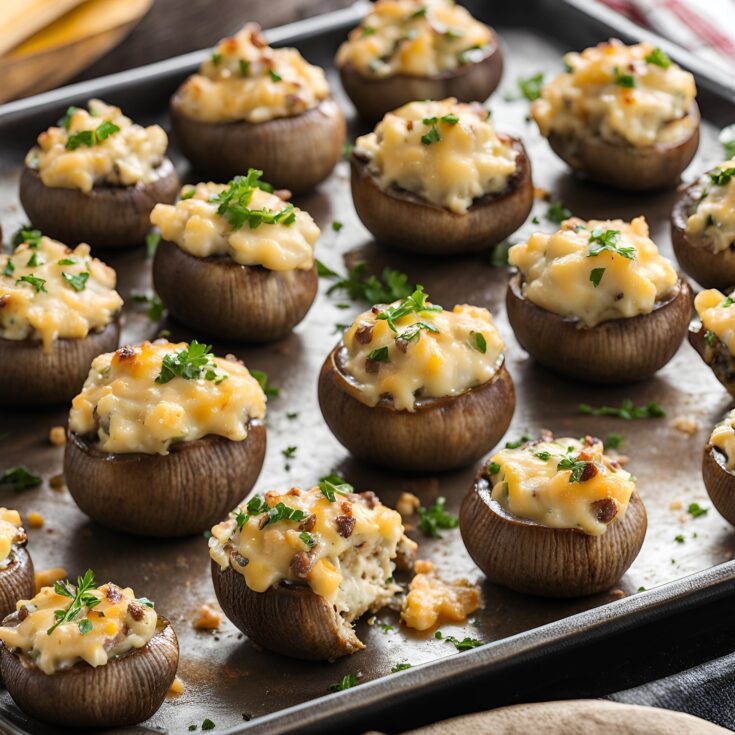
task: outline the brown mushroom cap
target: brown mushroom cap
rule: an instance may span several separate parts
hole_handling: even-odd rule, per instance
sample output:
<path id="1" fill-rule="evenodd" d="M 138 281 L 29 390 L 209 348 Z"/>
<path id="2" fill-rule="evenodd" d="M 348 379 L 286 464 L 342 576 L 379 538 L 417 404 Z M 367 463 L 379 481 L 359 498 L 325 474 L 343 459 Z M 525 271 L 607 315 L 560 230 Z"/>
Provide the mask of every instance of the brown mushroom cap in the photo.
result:
<path id="1" fill-rule="evenodd" d="M 534 197 L 530 163 L 520 139 L 510 138 L 517 153 L 518 170 L 509 178 L 505 190 L 476 199 L 465 214 L 459 214 L 428 202 L 419 196 L 393 186 L 386 189 L 382 187 L 376 174 L 370 171 L 368 163 L 353 152 L 351 159 L 351 185 L 354 204 L 359 218 L 377 240 L 407 252 L 434 255 L 449 255 L 484 250 L 506 238 L 521 226 L 532 209 Z"/>
<path id="2" fill-rule="evenodd" d="M 713 334 L 712 345 L 708 344 L 705 336 L 707 331 L 703 324 L 693 324 L 688 333 L 689 342 L 703 360 L 712 370 L 715 376 L 731 395 L 735 397 L 735 362 L 728 349 L 727 345 Z"/>
<path id="3" fill-rule="evenodd" d="M 0 617 L 4 618 L 15 611 L 18 600 L 32 598 L 35 594 L 35 576 L 33 563 L 27 550 L 22 546 L 14 546 L 12 559 L 5 569 L 0 570 Z"/>
<path id="4" fill-rule="evenodd" d="M 460 511 L 460 529 L 463 541 L 471 557 L 491 582 L 522 592 L 549 597 L 576 597 L 604 591 L 612 587 L 623 575 L 635 559 L 642 545 L 647 527 L 646 508 L 635 490 L 623 517 L 612 521 L 603 535 L 593 536 L 575 528 L 554 528 L 510 514 L 496 501 L 491 498 L 492 486 L 481 473 L 464 499 Z"/>
<path id="5" fill-rule="evenodd" d="M 123 454 L 105 453 L 87 439 L 69 431 L 64 458 L 64 475 L 68 489 L 80 509 L 96 522 L 119 531 L 154 537 L 177 537 L 195 534 L 208 529 L 222 518 L 246 496 L 255 483 L 262 467 L 266 445 L 266 429 L 261 421 L 252 418 L 248 424 L 248 435 L 244 441 L 232 441 L 223 437 L 210 435 L 198 440 L 172 444 L 168 455 L 135 453 Z"/>
<path id="6" fill-rule="evenodd" d="M 243 576 L 229 567 L 221 571 L 219 565 L 212 561 L 212 579 L 218 602 L 227 616 L 250 640 L 266 649 L 291 657 L 308 660 L 330 660 L 356 652 L 364 647 L 350 627 L 339 623 L 337 611 L 322 597 L 314 593 L 309 586 L 283 582 L 263 592 L 255 592 L 248 587 Z"/>
<path id="7" fill-rule="evenodd" d="M 507 430 L 515 410 L 515 390 L 503 357 L 494 376 L 489 380 L 458 395 L 438 398 L 417 398 L 415 411 L 395 410 L 391 398 L 383 398 L 372 408 L 359 400 L 359 389 L 350 381 L 341 368 L 341 345 L 337 345 L 326 358 L 319 377 L 318 396 L 323 417 L 335 437 L 355 456 L 365 461 L 394 469 L 427 472 L 443 471 L 471 464 L 494 447 Z"/>
<path id="8" fill-rule="evenodd" d="M 0 642 L 0 668 L 7 690 L 17 705 L 30 716 L 56 726 L 75 727 L 114 727 L 136 724 L 149 718 L 158 710 L 175 678 L 179 655 L 178 640 L 168 620 L 159 615 L 156 633 L 146 645 L 97 667 L 81 662 L 66 670 L 49 675 L 38 669 L 27 655 L 12 652 Z M 14 614 L 3 620 L 3 625 L 12 624 L 18 617 Z"/>
<path id="9" fill-rule="evenodd" d="M 708 444 L 704 449 L 702 465 L 702 474 L 706 490 L 713 504 L 718 511 L 730 524 L 735 525 L 735 474 L 727 468 L 727 458 L 721 450 Z"/>
<path id="10" fill-rule="evenodd" d="M 692 307 L 692 293 L 687 281 L 681 277 L 670 295 L 656 304 L 652 313 L 605 321 L 593 327 L 586 327 L 579 319 L 565 317 L 535 305 L 522 294 L 520 273 L 510 279 L 506 295 L 506 304 L 509 321 L 521 346 L 540 363 L 561 373 L 590 382 L 610 384 L 632 382 L 648 378 L 667 363 L 677 351 L 687 331 Z"/>
<path id="11" fill-rule="evenodd" d="M 315 265 L 309 270 L 298 269 L 286 272 L 271 271 L 263 267 L 241 265 L 227 255 L 202 258 L 191 255 L 169 241 L 161 241 L 157 248 L 153 266 L 153 278 L 155 289 L 172 315 L 178 320 L 196 330 L 222 339 L 251 342 L 268 341 L 284 337 L 304 318 L 315 298 L 318 286 L 318 278 Z"/>
<path id="12" fill-rule="evenodd" d="M 88 194 L 73 188 L 47 187 L 36 170 L 25 166 L 20 181 L 20 196 L 21 202 L 33 225 L 49 236 L 66 243 L 86 242 L 94 248 L 123 248 L 142 244 L 151 227 L 149 218 L 151 210 L 159 202 L 171 204 L 176 200 L 180 186 L 178 177 L 170 160 L 165 158 L 157 169 L 158 177 L 151 183 L 128 186 L 96 185 Z"/>
<path id="13" fill-rule="evenodd" d="M 318 106 L 296 116 L 278 118 L 260 123 L 237 121 L 222 123 L 200 122 L 189 117 L 183 112 L 179 93 L 171 98 L 170 113 L 173 131 L 179 147 L 198 172 L 218 181 L 227 181 L 238 175 L 245 175 L 250 167 L 264 171 L 264 179 L 278 188 L 286 188 L 294 192 L 302 192 L 315 186 L 329 175 L 342 155 L 346 124 L 343 114 L 336 102 L 330 98 L 321 102 Z"/>
<path id="14" fill-rule="evenodd" d="M 637 147 L 630 145 L 617 145 L 604 140 L 600 136 L 591 133 L 580 136 L 570 132 L 563 133 L 552 131 L 547 138 L 553 151 L 574 170 L 595 181 L 625 190 L 636 191 L 648 191 L 674 187 L 678 183 L 681 173 L 690 163 L 697 151 L 700 137 L 699 128 L 700 113 L 697 104 L 693 103 L 689 113 L 696 123 L 690 136 L 681 142 L 670 144 L 659 143 L 645 147 Z"/>
<path id="15" fill-rule="evenodd" d="M 345 90 L 360 116 L 369 121 L 378 120 L 387 112 L 415 100 L 439 100 L 454 96 L 461 102 L 485 101 L 498 86 L 503 70 L 503 58 L 497 37 L 493 31 L 488 54 L 479 61 L 461 65 L 457 69 L 430 76 L 416 76 L 405 74 L 397 74 L 385 77 L 368 77 L 355 68 L 350 62 L 339 67 L 340 79 Z"/>
<path id="16" fill-rule="evenodd" d="M 81 389 L 88 375 L 92 360 L 100 354 L 117 350 L 120 332 L 119 317 L 117 316 L 101 332 L 89 332 L 86 338 L 72 339 L 56 339 L 50 353 L 45 353 L 41 342 L 33 340 L 11 340 L 0 338 L 0 384 L 3 388 L 0 398 L 0 405 L 10 406 L 49 405 L 69 402 Z"/>
<path id="17" fill-rule="evenodd" d="M 671 216 L 671 238 L 676 257 L 683 270 L 705 288 L 715 288 L 728 292 L 735 284 L 735 242 L 725 251 L 715 252 L 705 243 L 694 242 L 686 232 L 687 219 L 695 212 L 698 198 L 696 191 L 699 182 L 694 182 L 681 192 L 674 206 Z"/>

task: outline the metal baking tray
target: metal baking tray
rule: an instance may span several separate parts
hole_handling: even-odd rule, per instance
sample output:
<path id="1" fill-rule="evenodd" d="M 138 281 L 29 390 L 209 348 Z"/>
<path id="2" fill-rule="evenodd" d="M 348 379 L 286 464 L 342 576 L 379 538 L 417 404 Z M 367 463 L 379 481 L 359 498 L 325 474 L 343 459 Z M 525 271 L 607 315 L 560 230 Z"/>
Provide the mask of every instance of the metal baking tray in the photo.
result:
<path id="1" fill-rule="evenodd" d="M 187 690 L 168 700 L 146 726 L 178 734 L 209 717 L 219 732 L 288 733 L 349 732 L 349 719 L 422 694 L 428 696 L 451 684 L 476 681 L 489 671 L 619 632 L 707 600 L 733 594 L 735 583 L 735 532 L 714 510 L 694 520 L 683 510 L 691 501 L 710 507 L 700 476 L 701 450 L 710 429 L 731 403 L 728 396 L 686 342 L 669 365 L 650 381 L 626 387 L 598 388 L 564 379 L 533 363 L 517 345 L 504 313 L 507 269 L 491 267 L 489 254 L 438 260 L 403 256 L 375 245 L 356 217 L 350 199 L 347 163 L 341 162 L 327 183 L 296 202 L 314 215 L 322 230 L 316 256 L 340 273 L 360 260 L 378 274 L 386 264 L 403 271 L 446 307 L 465 302 L 489 307 L 508 346 L 508 367 L 516 384 L 518 403 L 508 440 L 548 427 L 559 435 L 620 433 L 649 516 L 649 530 L 642 552 L 616 590 L 589 598 L 563 601 L 530 598 L 487 584 L 467 554 L 456 529 L 435 541 L 412 534 L 420 543 L 420 554 L 450 578 L 463 577 L 481 583 L 485 606 L 464 626 L 445 626 L 444 633 L 481 639 L 488 645 L 460 654 L 447 642 L 399 628 L 395 613 L 382 612 L 373 626 L 363 619 L 357 629 L 368 649 L 332 664 L 299 662 L 256 649 L 227 621 L 217 634 L 195 632 L 191 622 L 199 605 L 213 599 L 206 543 L 201 537 L 160 541 L 120 535 L 93 524 L 77 508 L 67 492 L 51 490 L 48 479 L 61 471 L 62 451 L 48 443 L 49 428 L 65 423 L 66 408 L 0 413 L 1 467 L 23 463 L 44 476 L 43 485 L 14 496 L 7 490 L 0 503 L 44 514 L 45 527 L 29 531 L 29 547 L 38 569 L 62 565 L 73 576 L 92 566 L 100 580 L 112 579 L 156 600 L 158 609 L 173 621 L 182 647 L 179 673 Z M 532 161 L 534 182 L 583 218 L 646 215 L 661 251 L 672 257 L 667 220 L 676 192 L 629 195 L 575 180 L 527 120 L 528 102 L 506 100 L 518 80 L 543 69 L 549 77 L 561 68 L 561 53 L 616 36 L 628 42 L 648 37 L 697 74 L 703 118 L 701 148 L 685 177 L 687 181 L 723 158 L 716 132 L 735 119 L 734 82 L 679 48 L 639 29 L 587 0 L 526 0 L 505 4 L 467 1 L 470 11 L 499 30 L 506 62 L 503 82 L 489 101 L 498 130 L 522 136 Z M 323 359 L 338 338 L 334 324 L 346 322 L 364 306 L 341 310 L 325 292 L 331 282 L 323 282 L 315 306 L 292 336 L 277 343 L 253 347 L 215 343 L 217 353 L 234 352 L 251 367 L 266 371 L 281 395 L 269 401 L 267 459 L 256 490 L 310 485 L 334 468 L 360 489 L 373 489 L 390 505 L 403 490 L 416 493 L 426 505 L 445 495 L 449 510 L 455 513 L 477 467 L 438 476 L 406 476 L 377 470 L 352 460 L 324 425 L 316 401 L 316 379 Z M 0 106 L 0 221 L 7 236 L 26 220 L 16 197 L 22 159 L 37 133 L 55 121 L 69 104 L 81 104 L 94 95 L 120 106 L 137 121 L 167 123 L 166 103 L 171 93 L 209 52 L 202 51 Z M 268 31 L 271 43 L 296 45 L 308 59 L 328 69 L 333 91 L 346 110 L 351 110 L 332 67 L 335 48 L 368 9 L 365 2 L 353 7 Z M 200 338 L 174 322 L 153 323 L 129 300 L 130 292 L 150 289 L 150 264 L 142 250 L 100 255 L 118 270 L 120 293 L 127 299 L 123 340 L 132 343 L 169 328 L 173 339 Z M 666 409 L 666 418 L 635 421 L 580 415 L 579 403 L 618 405 L 626 397 L 638 405 L 656 401 Z M 53 730 L 27 721 L 4 691 L 0 696 L 0 715 L 8 732 L 48 733 Z M 328 696 L 327 687 L 347 674 L 360 672 L 359 686 Z M 672 427 L 674 418 L 690 415 L 700 426 L 692 437 Z M 195 180 L 174 146 L 171 153 L 183 181 Z M 534 212 L 545 230 L 553 227 L 544 219 L 547 203 L 538 200 Z M 288 470 L 282 452 L 288 445 L 298 447 Z M 536 226 L 530 220 L 510 241 L 519 241 Z M 414 667 L 393 675 L 390 668 L 403 661 Z M 349 139 L 365 129 L 352 120 Z M 491 694 L 470 707 L 492 706 Z M 334 219 L 345 224 L 338 233 L 330 225 Z"/>

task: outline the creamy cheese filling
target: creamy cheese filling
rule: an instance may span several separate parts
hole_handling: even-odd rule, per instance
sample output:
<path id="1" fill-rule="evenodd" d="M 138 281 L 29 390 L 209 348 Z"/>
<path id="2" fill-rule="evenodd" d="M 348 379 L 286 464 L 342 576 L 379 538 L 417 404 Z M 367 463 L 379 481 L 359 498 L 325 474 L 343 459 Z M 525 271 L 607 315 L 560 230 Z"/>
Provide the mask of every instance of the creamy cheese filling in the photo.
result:
<path id="1" fill-rule="evenodd" d="M 84 592 L 86 604 L 82 604 L 76 615 L 67 615 L 65 621 L 56 627 L 57 611 L 68 612 L 77 590 L 69 581 L 50 587 L 43 587 L 37 595 L 29 600 L 20 600 L 16 605 L 18 623 L 0 627 L 0 639 L 10 651 L 23 653 L 30 657 L 37 668 L 48 675 L 68 669 L 77 663 L 84 662 L 93 667 L 103 666 L 113 659 L 146 645 L 156 633 L 157 617 L 150 601 L 144 598 L 136 599 L 133 590 L 108 583 Z"/>
<path id="2" fill-rule="evenodd" d="M 476 586 L 463 579 L 452 582 L 446 582 L 436 575 L 420 573 L 415 575 L 411 581 L 409 591 L 402 606 L 401 619 L 407 627 L 422 631 L 432 628 L 441 621 L 462 622 L 481 605 L 480 593 Z"/>
<path id="3" fill-rule="evenodd" d="M 607 529 L 608 525 L 624 515 L 635 486 L 633 478 L 614 460 L 604 455 L 602 441 L 590 437 L 580 440 L 566 437 L 555 440 L 549 436 L 514 449 L 505 448 L 493 456 L 485 470 L 492 487 L 491 496 L 509 513 L 553 528 L 577 528 L 591 535 L 602 535 Z"/>
<path id="4" fill-rule="evenodd" d="M 379 78 L 400 74 L 415 76 L 431 76 L 482 60 L 489 54 L 493 37 L 489 28 L 473 18 L 466 9 L 450 0 L 378 0 L 360 25 L 350 32 L 349 39 L 340 46 L 336 59 L 338 66 L 349 64 L 366 76 Z"/>
<path id="5" fill-rule="evenodd" d="M 694 212 L 687 218 L 685 230 L 690 242 L 696 246 L 706 247 L 716 253 L 729 249 L 735 244 L 735 156 L 709 171 L 700 178 L 694 192 L 698 198 Z"/>
<path id="6" fill-rule="evenodd" d="M 450 312 L 429 303 L 419 288 L 410 298 L 386 307 L 378 306 L 361 314 L 344 334 L 342 351 L 339 356 L 339 368 L 357 388 L 360 401 L 372 407 L 383 397 L 391 397 L 396 410 L 415 411 L 417 398 L 456 396 L 493 378 L 502 361 L 505 345 L 487 309 L 468 305 L 458 305 Z"/>
<path id="7" fill-rule="evenodd" d="M 21 518 L 19 513 L 15 510 L 0 507 L 0 570 L 5 569 L 14 560 L 14 547 L 25 544 L 26 540 L 26 534 L 21 524 Z"/>
<path id="8" fill-rule="evenodd" d="M 701 290 L 696 296 L 694 302 L 695 309 L 707 333 L 713 335 L 726 346 L 731 355 L 735 355 L 735 300 L 716 289 Z M 710 343 L 709 334 L 706 338 Z"/>
<path id="9" fill-rule="evenodd" d="M 412 102 L 386 114 L 374 131 L 357 139 L 355 149 L 357 155 L 368 159 L 370 170 L 377 175 L 383 188 L 395 186 L 415 194 L 430 202 L 459 214 L 466 213 L 473 200 L 487 194 L 497 193 L 506 188 L 509 179 L 517 170 L 517 154 L 509 138 L 497 136 L 486 109 L 478 104 L 459 104 L 454 97 L 439 101 Z"/>
<path id="10" fill-rule="evenodd" d="M 163 239 L 173 242 L 190 255 L 202 258 L 225 254 L 241 265 L 258 266 L 282 272 L 300 269 L 309 270 L 314 264 L 313 249 L 321 231 L 308 213 L 290 204 L 271 192 L 245 183 L 252 175 L 252 168 L 249 177 L 240 177 L 229 184 L 201 183 L 193 187 L 184 187 L 181 198 L 175 205 L 157 204 L 151 213 L 151 222 L 160 228 Z M 230 195 L 229 203 L 222 205 L 222 198 Z"/>
<path id="11" fill-rule="evenodd" d="M 90 256 L 90 247 L 83 243 L 72 249 L 35 231 L 26 231 L 27 241 L 20 245 L 11 253 L 0 253 L 0 337 L 9 340 L 40 340 L 46 352 L 50 352 L 56 339 L 83 339 L 92 331 L 99 331 L 110 323 L 122 307 L 123 301 L 115 289 L 116 275 L 114 270 L 99 260 Z"/>
<path id="12" fill-rule="evenodd" d="M 89 109 L 71 108 L 58 127 L 51 127 L 37 137 L 37 145 L 26 155 L 26 165 L 38 171 L 43 182 L 47 187 L 76 188 L 88 194 L 97 183 L 125 186 L 151 183 L 159 177 L 158 169 L 165 155 L 168 143 L 167 134 L 158 124 L 145 127 L 135 124 L 116 107 L 93 98 L 88 104 Z"/>
<path id="13" fill-rule="evenodd" d="M 661 143 L 676 143 L 689 137 L 696 123 L 688 114 L 696 96 L 695 77 L 674 63 L 659 49 L 655 49 L 648 43 L 627 46 L 614 39 L 578 53 L 570 52 L 563 57 L 567 70 L 542 87 L 541 98 L 532 104 L 531 113 L 543 135 L 548 137 L 552 132 L 582 136 L 590 133 L 612 143 L 643 147 Z"/>
<path id="14" fill-rule="evenodd" d="M 709 442 L 712 446 L 720 449 L 725 456 L 727 469 L 731 471 L 735 471 L 735 409 L 732 409 L 722 421 L 717 424 L 710 435 Z"/>
<path id="15" fill-rule="evenodd" d="M 268 46 L 257 24 L 249 23 L 234 36 L 226 38 L 219 43 L 209 59 L 202 64 L 198 73 L 190 76 L 177 93 L 182 111 L 189 117 L 202 122 L 217 123 L 241 120 L 256 123 L 298 115 L 316 107 L 330 95 L 323 69 L 309 64 L 295 48 L 274 49 Z"/>
<path id="16" fill-rule="evenodd" d="M 266 397 L 260 385 L 243 364 L 235 359 L 215 357 L 208 352 L 209 348 L 194 341 L 190 345 L 158 341 L 124 348 L 96 357 L 81 393 L 73 399 L 69 420 L 69 430 L 83 436 L 96 435 L 101 450 L 112 453 L 167 454 L 172 443 L 196 440 L 209 435 L 222 436 L 235 442 L 247 439 L 249 419 L 262 419 L 265 415 Z"/>
<path id="17" fill-rule="evenodd" d="M 649 229 L 644 217 L 638 217 L 627 223 L 621 220 L 585 221 L 574 218 L 565 221 L 555 234 L 534 233 L 527 242 L 515 245 L 509 249 L 509 263 L 519 269 L 523 280 L 523 293 L 527 299 L 540 307 L 563 316 L 577 318 L 590 327 L 611 319 L 625 318 L 650 313 L 659 301 L 669 294 L 678 282 L 677 273 L 667 259 L 660 255 L 655 244 L 649 237 Z"/>
<path id="18" fill-rule="evenodd" d="M 414 544 L 405 538 L 400 515 L 380 503 L 372 493 L 356 494 L 348 484 L 323 483 L 324 491 L 317 487 L 307 491 L 293 488 L 283 494 L 273 491 L 255 497 L 235 510 L 229 519 L 213 527 L 209 542 L 210 556 L 224 570 L 229 566 L 242 575 L 248 587 L 256 592 L 263 592 L 283 581 L 309 585 L 314 592 L 329 601 L 349 623 L 367 610 L 380 608 L 400 589 L 392 580 L 395 559 L 401 547 Z"/>

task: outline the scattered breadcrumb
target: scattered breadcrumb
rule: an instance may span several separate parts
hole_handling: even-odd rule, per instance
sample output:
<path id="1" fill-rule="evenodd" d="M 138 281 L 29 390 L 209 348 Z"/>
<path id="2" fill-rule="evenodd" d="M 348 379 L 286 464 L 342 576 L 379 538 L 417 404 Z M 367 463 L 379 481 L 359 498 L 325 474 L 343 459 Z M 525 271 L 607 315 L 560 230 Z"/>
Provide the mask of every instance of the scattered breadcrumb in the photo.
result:
<path id="1" fill-rule="evenodd" d="M 700 422 L 693 417 L 683 415 L 675 417 L 671 423 L 671 426 L 675 429 L 690 436 L 695 435 L 699 430 L 701 426 Z"/>
<path id="2" fill-rule="evenodd" d="M 61 490 L 64 486 L 65 482 L 63 474 L 58 474 L 53 476 L 49 480 L 49 484 L 52 489 L 57 490 Z"/>
<path id="3" fill-rule="evenodd" d="M 414 571 L 418 574 L 423 574 L 430 573 L 433 569 L 433 563 L 428 560 L 417 559 L 414 564 Z"/>
<path id="4" fill-rule="evenodd" d="M 534 196 L 536 199 L 540 199 L 545 201 L 549 200 L 551 196 L 550 192 L 540 187 L 534 187 Z"/>
<path id="5" fill-rule="evenodd" d="M 27 518 L 28 525 L 32 528 L 41 528 L 44 524 L 45 519 L 41 513 L 33 511 L 28 513 Z"/>
<path id="6" fill-rule="evenodd" d="M 62 567 L 55 567 L 47 569 L 40 570 L 35 573 L 35 582 L 36 592 L 38 592 L 44 587 L 51 586 L 56 582 L 67 578 L 68 576 L 66 569 Z"/>
<path id="7" fill-rule="evenodd" d="M 52 445 L 59 447 L 64 446 L 66 442 L 66 434 L 65 430 L 63 426 L 54 426 L 50 429 L 49 436 L 49 440 Z"/>
<path id="8" fill-rule="evenodd" d="M 200 630 L 216 630 L 220 628 L 222 621 L 223 615 L 219 607 L 216 603 L 204 603 L 199 609 L 193 624 L 195 629 Z"/>
<path id="9" fill-rule="evenodd" d="M 621 589 L 620 588 L 617 588 L 610 590 L 609 595 L 611 598 L 616 599 L 620 599 L 626 596 L 625 592 Z"/>
<path id="10" fill-rule="evenodd" d="M 177 696 L 181 694 L 185 691 L 185 687 L 183 681 L 177 676 L 176 676 L 169 689 L 167 694 Z"/>
<path id="11" fill-rule="evenodd" d="M 669 509 L 674 511 L 683 509 L 683 504 L 681 500 L 673 500 L 669 505 Z"/>
<path id="12" fill-rule="evenodd" d="M 420 501 L 418 497 L 412 493 L 408 492 L 403 492 L 400 497 L 396 505 L 396 509 L 402 517 L 409 517 L 415 514 L 420 506 Z"/>

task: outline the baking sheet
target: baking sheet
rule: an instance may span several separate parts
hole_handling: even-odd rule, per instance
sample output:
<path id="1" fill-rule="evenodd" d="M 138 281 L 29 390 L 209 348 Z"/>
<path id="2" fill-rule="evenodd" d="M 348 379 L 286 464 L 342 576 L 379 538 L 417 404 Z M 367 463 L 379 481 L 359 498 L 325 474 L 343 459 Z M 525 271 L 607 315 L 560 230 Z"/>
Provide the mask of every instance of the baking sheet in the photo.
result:
<path id="1" fill-rule="evenodd" d="M 580 600 L 554 601 L 527 597 L 486 584 L 463 548 L 458 530 L 445 531 L 440 542 L 411 533 L 420 544 L 419 557 L 430 558 L 446 577 L 465 577 L 482 585 L 484 607 L 464 626 L 444 626 L 443 633 L 494 642 L 634 594 L 641 602 L 616 603 L 576 622 L 582 625 L 641 610 L 705 586 L 731 575 L 721 571 L 647 595 L 636 594 L 730 560 L 735 554 L 735 532 L 714 510 L 694 520 L 684 510 L 691 501 L 710 508 L 700 475 L 701 449 L 712 426 L 729 407 L 731 399 L 686 342 L 669 365 L 648 382 L 626 387 L 598 388 L 562 378 L 533 363 L 518 346 L 505 316 L 504 299 L 508 270 L 491 267 L 488 254 L 439 260 L 407 257 L 378 247 L 356 218 L 350 198 L 348 164 L 341 161 L 331 178 L 312 194 L 294 200 L 312 214 L 322 229 L 316 256 L 339 273 L 363 259 L 376 274 L 387 264 L 407 273 L 412 283 L 422 283 L 435 301 L 449 308 L 457 302 L 489 307 L 508 346 L 508 367 L 517 388 L 517 409 L 506 441 L 547 428 L 560 435 L 620 433 L 649 516 L 649 531 L 641 554 L 615 591 Z M 396 615 L 385 611 L 377 619 L 389 627 L 359 622 L 358 633 L 368 650 L 332 664 L 298 662 L 255 649 L 228 621 L 218 633 L 195 632 L 191 623 L 200 604 L 214 599 L 206 543 L 202 537 L 170 541 L 140 539 L 108 531 L 90 522 L 76 507 L 67 491 L 52 491 L 47 480 L 61 471 L 62 450 L 48 444 L 48 429 L 65 423 L 66 408 L 28 412 L 0 412 L 0 468 L 22 463 L 44 476 L 43 486 L 16 495 L 4 490 L 0 503 L 45 515 L 43 529 L 29 529 L 29 548 L 38 569 L 63 565 L 73 576 L 92 566 L 99 580 L 113 579 L 157 601 L 157 609 L 173 621 L 181 646 L 180 676 L 186 685 L 184 694 L 169 698 L 148 724 L 179 733 L 209 717 L 219 730 L 244 727 L 265 732 L 299 731 L 298 719 L 264 720 L 265 716 L 325 695 L 328 686 L 349 673 L 361 674 L 357 689 L 331 698 L 346 705 L 363 697 L 359 687 L 385 676 L 405 677 L 382 690 L 386 696 L 421 673 L 449 676 L 476 661 L 479 651 L 458 654 L 451 644 L 399 628 Z M 252 368 L 266 371 L 281 395 L 269 401 L 267 458 L 256 490 L 311 485 L 334 468 L 361 490 L 374 489 L 385 503 L 393 505 L 403 490 L 417 494 L 426 506 L 445 495 L 449 511 L 456 513 L 477 467 L 431 477 L 401 475 L 372 468 L 352 460 L 323 424 L 316 398 L 316 379 L 323 360 L 338 338 L 334 324 L 347 322 L 365 306 L 338 307 L 346 298 L 325 296 L 331 281 L 322 281 L 315 306 L 292 336 L 277 343 L 252 348 L 215 341 L 216 353 L 234 352 Z M 561 54 L 576 44 L 551 38 L 525 24 L 534 3 L 490 13 L 484 3 L 473 4 L 475 14 L 497 26 L 507 62 L 503 82 L 489 101 L 498 130 L 521 136 L 531 157 L 535 184 L 583 218 L 647 216 L 660 251 L 672 257 L 667 220 L 675 194 L 628 195 L 574 180 L 527 119 L 528 102 L 505 100 L 506 92 L 518 93 L 515 80 L 545 70 L 548 76 L 561 69 Z M 55 121 L 67 100 L 40 105 L 25 103 L 4 119 L 0 108 L 0 220 L 7 236 L 26 220 L 17 199 L 17 182 L 23 155 L 37 132 Z M 180 64 L 158 65 L 115 82 L 86 83 L 78 104 L 95 93 L 143 122 L 166 122 L 164 101 L 200 55 L 194 54 L 187 69 Z M 169 328 L 172 340 L 202 337 L 173 322 L 152 323 L 129 298 L 131 292 L 150 288 L 150 264 L 142 250 L 100 256 L 118 270 L 120 292 L 127 301 L 123 341 L 138 341 Z M 329 67 L 337 45 L 359 11 L 343 11 L 321 21 L 297 25 L 295 43 L 311 61 Z M 685 180 L 723 159 L 715 134 L 735 110 L 733 103 L 709 94 L 703 106 L 702 144 Z M 626 398 L 640 406 L 654 400 L 666 409 L 666 418 L 631 422 L 580 415 L 579 403 L 618 405 Z M 578 33 L 577 48 L 605 38 L 594 23 L 572 26 L 557 18 L 565 33 Z M 4 692 L 0 697 L 0 711 L 31 733 L 51 731 L 27 722 Z M 530 223 L 509 239 L 515 243 L 536 228 L 552 231 L 555 227 L 543 218 L 548 204 L 538 200 L 532 213 L 542 224 Z M 403 674 L 390 674 L 395 663 L 421 664 L 439 660 L 444 669 L 430 666 Z M 699 428 L 691 437 L 672 426 L 678 417 L 692 418 Z M 195 181 L 175 149 L 173 158 L 183 181 Z M 351 109 L 331 71 L 332 89 L 345 110 Z M 281 451 L 297 445 L 296 456 L 287 462 Z M 271 38 L 290 40 L 288 30 L 271 32 Z M 363 130 L 352 121 L 349 140 Z M 548 26 L 539 8 L 534 23 Z M 345 29 L 319 30 L 345 21 Z M 338 233 L 330 225 L 335 220 L 344 224 Z M 299 412 L 298 419 L 288 420 L 286 412 Z"/>

